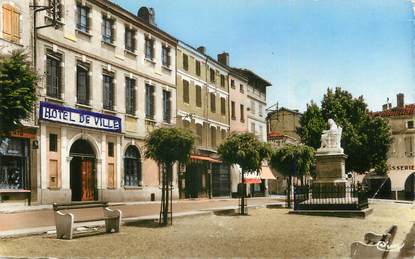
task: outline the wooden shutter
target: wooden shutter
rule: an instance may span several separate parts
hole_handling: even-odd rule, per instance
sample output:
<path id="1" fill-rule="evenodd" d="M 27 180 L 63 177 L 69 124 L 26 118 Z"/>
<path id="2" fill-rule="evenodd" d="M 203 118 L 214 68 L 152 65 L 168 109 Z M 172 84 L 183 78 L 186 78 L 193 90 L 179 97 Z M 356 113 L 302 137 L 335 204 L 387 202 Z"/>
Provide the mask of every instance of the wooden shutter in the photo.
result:
<path id="1" fill-rule="evenodd" d="M 12 23 L 11 27 L 12 37 L 12 41 L 17 42 L 20 40 L 20 13 L 14 8 L 12 11 L 12 20 L 11 18 Z"/>
<path id="2" fill-rule="evenodd" d="M 196 86 L 196 105 L 197 107 L 201 107 L 202 106 L 201 101 L 201 86 Z"/>
<path id="3" fill-rule="evenodd" d="M 211 93 L 210 96 L 211 112 L 216 112 L 216 107 L 215 94 L 213 93 Z"/>
<path id="4" fill-rule="evenodd" d="M 13 9 L 10 5 L 6 4 L 4 4 L 2 8 L 3 18 L 3 34 L 4 38 L 8 40 L 12 40 L 13 35 L 12 32 L 12 17 Z"/>

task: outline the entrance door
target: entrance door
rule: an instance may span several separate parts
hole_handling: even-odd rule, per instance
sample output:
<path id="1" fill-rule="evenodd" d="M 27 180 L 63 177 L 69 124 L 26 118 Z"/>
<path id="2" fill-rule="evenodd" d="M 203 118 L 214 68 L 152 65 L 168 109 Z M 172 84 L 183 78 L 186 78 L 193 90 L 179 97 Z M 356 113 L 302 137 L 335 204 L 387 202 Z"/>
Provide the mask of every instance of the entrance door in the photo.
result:
<path id="1" fill-rule="evenodd" d="M 82 175 L 82 195 L 81 200 L 84 201 L 90 201 L 94 200 L 95 186 L 95 179 L 93 171 L 93 163 L 92 159 L 88 158 L 83 158 L 85 159 L 82 159 L 81 167 Z"/>
<path id="2" fill-rule="evenodd" d="M 75 142 L 72 146 L 70 150 L 70 155 L 72 158 L 70 164 L 70 185 L 72 193 L 72 201 L 91 201 L 97 199 L 96 185 L 95 162 L 95 155 L 93 150 L 91 146 L 88 141 L 81 139 Z"/>

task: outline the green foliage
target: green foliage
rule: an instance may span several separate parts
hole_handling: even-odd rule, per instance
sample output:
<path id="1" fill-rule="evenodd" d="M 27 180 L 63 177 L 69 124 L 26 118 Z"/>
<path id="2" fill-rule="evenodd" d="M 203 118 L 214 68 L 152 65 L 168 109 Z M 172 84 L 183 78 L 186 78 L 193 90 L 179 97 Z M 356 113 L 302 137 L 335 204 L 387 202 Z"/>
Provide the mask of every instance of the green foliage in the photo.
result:
<path id="1" fill-rule="evenodd" d="M 194 143 L 194 138 L 191 132 L 183 129 L 177 128 L 160 128 L 151 132 L 146 139 L 145 144 L 146 148 L 145 153 L 145 158 L 150 158 L 161 164 L 172 164 L 176 162 L 186 162 L 189 158 L 190 153 Z"/>
<path id="2" fill-rule="evenodd" d="M 31 66 L 26 54 L 22 51 L 15 51 L 9 54 L 0 56 L 0 132 L 4 133 L 8 133 L 22 126 L 21 124 L 21 120 L 26 119 L 32 111 L 37 100 L 36 89 L 36 84 L 39 78 L 36 72 Z"/>
<path id="3" fill-rule="evenodd" d="M 343 130 L 341 145 L 344 149 L 345 153 L 349 157 L 346 161 L 346 170 L 362 173 L 368 171 L 374 167 L 384 171 L 384 166 L 389 148 L 391 141 L 390 129 L 386 121 L 381 118 L 373 118 L 368 114 L 367 105 L 362 96 L 355 98 L 348 92 L 337 87 L 334 92 L 329 88 L 324 96 L 321 106 L 321 110 L 314 102 L 307 106 L 307 110 L 300 122 L 301 127 L 298 132 L 303 142 L 304 143 L 315 148 L 319 148 L 322 131 L 327 127 L 326 123 L 329 118 L 334 119 L 337 125 L 341 126 Z"/>
<path id="4" fill-rule="evenodd" d="M 254 134 L 250 133 L 234 133 L 227 138 L 218 148 L 218 153 L 223 161 L 229 164 L 239 164 L 243 172 L 254 171 L 259 171 L 263 160 L 269 158 L 271 151 L 270 147 L 265 143 L 261 142 L 256 138 Z"/>
<path id="5" fill-rule="evenodd" d="M 270 160 L 271 167 L 275 169 L 282 174 L 286 176 L 301 176 L 308 175 L 315 163 L 315 151 L 312 147 L 305 145 L 297 145 L 299 146 L 289 144 L 285 146 L 274 151 L 271 157 L 271 162 Z"/>

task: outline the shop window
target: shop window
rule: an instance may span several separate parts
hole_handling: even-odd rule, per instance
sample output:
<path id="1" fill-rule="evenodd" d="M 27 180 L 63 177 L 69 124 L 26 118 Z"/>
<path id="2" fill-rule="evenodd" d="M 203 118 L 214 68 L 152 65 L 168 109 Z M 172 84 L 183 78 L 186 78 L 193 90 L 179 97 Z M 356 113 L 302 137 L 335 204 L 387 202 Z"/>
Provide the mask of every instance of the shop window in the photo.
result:
<path id="1" fill-rule="evenodd" d="M 126 113 L 134 116 L 136 112 L 136 92 L 135 87 L 136 89 L 136 80 L 132 78 L 127 77 L 125 78 L 125 82 L 126 90 L 125 88 L 126 98 L 125 102 L 126 108 Z"/>
<path id="2" fill-rule="evenodd" d="M 108 156 L 110 157 L 114 157 L 114 143 L 112 142 L 108 142 Z"/>
<path id="3" fill-rule="evenodd" d="M 57 145 L 58 147 L 57 142 L 58 142 L 57 139 L 57 134 L 49 134 L 49 151 L 52 152 L 57 152 Z"/>
<path id="4" fill-rule="evenodd" d="M 23 189 L 27 188 L 27 180 L 28 170 L 27 165 L 29 164 L 28 149 L 28 141 L 24 139 L 1 137 L 0 140 L 0 189 Z"/>
<path id="5" fill-rule="evenodd" d="M 3 20 L 3 37 L 8 40 L 14 42 L 19 42 L 20 38 L 20 12 L 14 7 L 8 4 L 3 4 L 2 8 Z"/>
<path id="6" fill-rule="evenodd" d="M 141 185 L 141 159 L 139 151 L 136 146 L 129 146 L 126 151 L 125 153 L 124 160 L 124 180 L 125 186 L 137 186 Z"/>
<path id="7" fill-rule="evenodd" d="M 201 107 L 202 105 L 202 90 L 201 86 L 197 85 L 196 86 L 196 105 L 197 107 Z"/>
<path id="8" fill-rule="evenodd" d="M 90 10 L 89 7 L 85 6 L 84 6 L 80 3 L 78 3 L 77 6 L 77 29 L 80 31 L 87 33 L 89 32 L 89 14 Z"/>
<path id="9" fill-rule="evenodd" d="M 90 89 L 89 84 L 90 86 L 89 77 L 89 65 L 81 62 L 80 61 L 77 65 L 77 103 L 87 105 L 89 104 L 89 93 Z"/>
<path id="10" fill-rule="evenodd" d="M 61 54 L 53 53 L 51 51 L 47 51 L 46 64 L 47 65 L 46 70 L 46 85 L 47 96 L 60 99 L 61 97 L 62 80 L 61 75 L 62 77 L 62 70 L 61 66 L 62 58 Z"/>
<path id="11" fill-rule="evenodd" d="M 187 80 L 183 80 L 183 102 L 188 104 L 189 102 L 189 82 Z"/>
<path id="12" fill-rule="evenodd" d="M 135 41 L 136 34 L 136 30 L 133 29 L 128 27 L 129 26 L 125 26 L 125 49 L 132 52 L 135 52 L 136 46 L 136 39 Z"/>
<path id="13" fill-rule="evenodd" d="M 146 118 L 149 119 L 154 119 L 154 112 L 155 114 L 154 107 L 155 107 L 154 102 L 154 86 L 147 84 L 146 85 L 146 97 L 145 110 Z"/>

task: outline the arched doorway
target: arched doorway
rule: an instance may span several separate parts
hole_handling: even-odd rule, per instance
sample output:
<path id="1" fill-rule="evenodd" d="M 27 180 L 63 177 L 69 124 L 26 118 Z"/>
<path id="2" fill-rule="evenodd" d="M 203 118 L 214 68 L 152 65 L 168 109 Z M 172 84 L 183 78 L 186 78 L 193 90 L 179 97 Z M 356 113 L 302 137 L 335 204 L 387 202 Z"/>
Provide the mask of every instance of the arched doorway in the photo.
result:
<path id="1" fill-rule="evenodd" d="M 93 149 L 91 145 L 88 141 L 83 139 L 79 139 L 72 144 L 70 151 L 71 160 L 70 165 L 70 186 L 72 193 L 72 201 L 89 201 L 97 199 L 96 183 L 95 162 L 95 154 Z"/>
<path id="2" fill-rule="evenodd" d="M 415 200 L 415 173 L 411 173 L 413 174 L 409 175 L 405 182 L 405 200 Z"/>
<path id="3" fill-rule="evenodd" d="M 142 179 L 141 170 L 141 158 L 140 153 L 137 147 L 130 145 L 126 150 L 124 158 L 124 180 L 125 186 L 140 186 L 141 184 Z"/>

